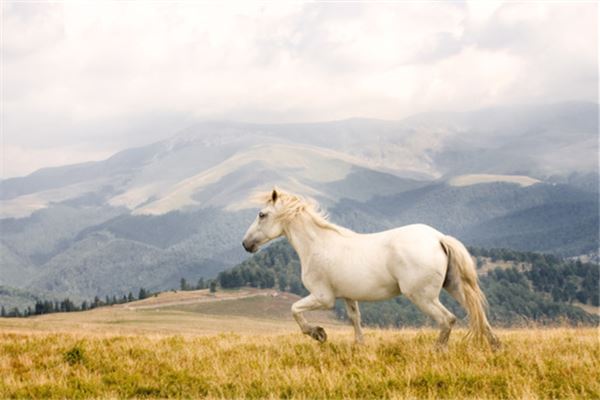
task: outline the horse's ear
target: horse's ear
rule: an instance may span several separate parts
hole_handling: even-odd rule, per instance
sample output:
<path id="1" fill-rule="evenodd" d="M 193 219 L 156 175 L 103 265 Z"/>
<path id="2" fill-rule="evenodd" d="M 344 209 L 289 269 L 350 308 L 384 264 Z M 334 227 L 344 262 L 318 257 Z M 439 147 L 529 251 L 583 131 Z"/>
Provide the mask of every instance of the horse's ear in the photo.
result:
<path id="1" fill-rule="evenodd" d="M 274 204 L 277 201 L 278 195 L 277 191 L 274 188 L 271 195 L 271 199 Z"/>

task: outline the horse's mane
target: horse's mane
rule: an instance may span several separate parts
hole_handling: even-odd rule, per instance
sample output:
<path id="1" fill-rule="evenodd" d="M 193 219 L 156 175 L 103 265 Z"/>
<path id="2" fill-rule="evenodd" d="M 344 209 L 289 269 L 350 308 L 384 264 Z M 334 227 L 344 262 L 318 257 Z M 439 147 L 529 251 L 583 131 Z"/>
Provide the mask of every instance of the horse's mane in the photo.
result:
<path id="1" fill-rule="evenodd" d="M 334 231 L 341 234 L 348 232 L 346 228 L 341 227 L 329 221 L 327 213 L 320 208 L 318 202 L 311 198 L 306 198 L 277 189 L 277 198 L 276 203 L 280 204 L 277 218 L 286 223 L 292 221 L 297 215 L 304 215 L 310 218 L 318 227 Z M 259 193 L 254 196 L 255 200 L 263 204 L 273 204 L 272 193 L 270 190 L 269 192 Z"/>

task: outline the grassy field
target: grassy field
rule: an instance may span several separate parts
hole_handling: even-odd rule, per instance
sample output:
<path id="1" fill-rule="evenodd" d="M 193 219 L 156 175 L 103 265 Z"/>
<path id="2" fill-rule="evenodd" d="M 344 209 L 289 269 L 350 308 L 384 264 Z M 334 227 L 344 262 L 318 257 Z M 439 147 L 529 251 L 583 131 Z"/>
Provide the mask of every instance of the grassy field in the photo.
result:
<path id="1" fill-rule="evenodd" d="M 460 330 L 453 335 L 447 354 L 432 351 L 436 335 L 434 330 L 367 330 L 365 346 L 353 345 L 351 328 L 328 319 L 324 313 L 319 317 L 329 333 L 329 341 L 321 345 L 300 334 L 291 317 L 278 312 L 293 299 L 277 298 L 264 295 L 208 302 L 205 309 L 198 303 L 165 301 L 157 308 L 146 307 L 149 302 L 95 310 L 91 312 L 47 315 L 29 319 L 0 319 L 0 398 L 158 398 L 173 397 L 196 398 L 584 398 L 600 398 L 600 343 L 597 328 L 579 328 L 503 330 L 498 331 L 505 348 L 496 353 L 461 340 L 466 332 Z M 258 313 L 243 316 L 244 304 Z M 216 315 L 226 309 L 233 315 Z M 274 312 L 264 312 L 265 307 L 270 307 Z"/>

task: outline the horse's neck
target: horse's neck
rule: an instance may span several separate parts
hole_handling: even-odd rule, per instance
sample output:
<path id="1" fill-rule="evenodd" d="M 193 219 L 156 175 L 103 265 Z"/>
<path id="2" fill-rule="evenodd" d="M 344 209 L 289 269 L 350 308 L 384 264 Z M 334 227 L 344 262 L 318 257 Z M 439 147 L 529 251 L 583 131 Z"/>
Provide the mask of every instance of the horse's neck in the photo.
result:
<path id="1" fill-rule="evenodd" d="M 288 226 L 285 233 L 288 240 L 297 253 L 303 266 L 310 260 L 310 257 L 320 245 L 322 245 L 324 237 L 331 233 L 313 223 L 306 218 L 299 218 L 291 221 Z"/>

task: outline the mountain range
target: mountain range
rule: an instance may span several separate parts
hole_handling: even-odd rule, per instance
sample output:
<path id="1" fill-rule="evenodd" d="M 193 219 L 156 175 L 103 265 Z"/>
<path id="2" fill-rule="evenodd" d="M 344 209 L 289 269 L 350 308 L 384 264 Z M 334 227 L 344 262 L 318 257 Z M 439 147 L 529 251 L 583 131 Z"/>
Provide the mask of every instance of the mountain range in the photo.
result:
<path id="1" fill-rule="evenodd" d="M 163 141 L 120 152 L 106 160 L 39 170 L 25 177 L 0 180 L 0 284 L 36 293 L 77 298 L 121 294 L 144 287 L 153 290 L 176 287 L 180 278 L 211 277 L 246 258 L 239 241 L 256 214 L 256 206 L 247 200 L 252 192 L 276 186 L 315 198 L 327 209 L 333 221 L 359 231 L 368 232 L 414 222 L 425 222 L 456 236 L 470 245 L 556 253 L 565 256 L 598 257 L 598 104 L 586 103 L 562 103 L 547 105 L 501 107 L 458 113 L 425 113 L 397 121 L 354 119 L 322 123 L 290 124 L 257 124 L 223 121 L 199 122 Z"/>

